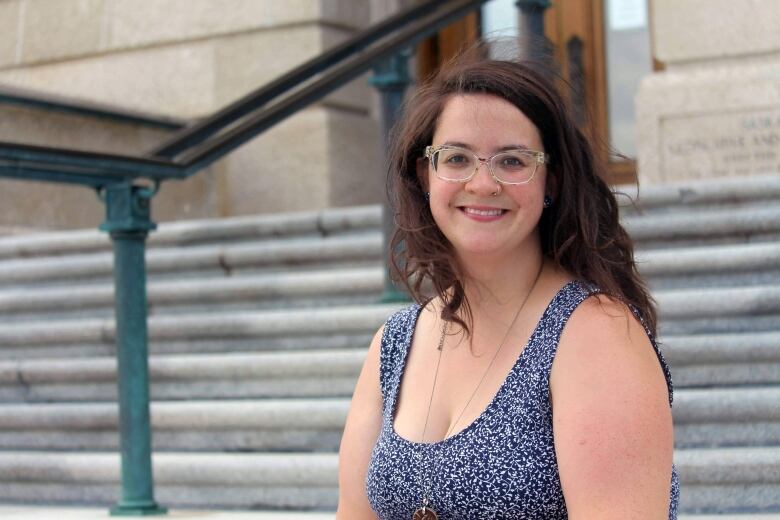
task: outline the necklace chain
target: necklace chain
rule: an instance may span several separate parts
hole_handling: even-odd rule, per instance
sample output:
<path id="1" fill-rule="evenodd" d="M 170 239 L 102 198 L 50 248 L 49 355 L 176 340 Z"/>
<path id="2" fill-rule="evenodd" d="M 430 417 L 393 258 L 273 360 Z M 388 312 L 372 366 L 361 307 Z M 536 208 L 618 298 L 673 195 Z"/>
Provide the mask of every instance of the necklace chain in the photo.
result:
<path id="1" fill-rule="evenodd" d="M 497 349 L 470 397 L 455 420 L 446 433 L 442 441 L 448 438 L 455 427 L 459 422 L 492 367 L 507 339 L 514 325 L 540 278 L 544 267 L 543 261 L 532 285 L 515 314 Z M 431 394 L 421 437 L 420 442 L 423 445 L 428 424 L 441 362 L 446 333 L 449 325 L 449 321 L 444 321 L 441 334 L 437 348 L 439 353 L 435 370 Z M 430 509 L 428 505 L 430 502 L 428 497 L 430 492 L 433 478 L 432 475 L 425 475 L 428 476 L 423 487 L 422 509 Z M 430 473 L 435 473 L 435 459 Z"/>

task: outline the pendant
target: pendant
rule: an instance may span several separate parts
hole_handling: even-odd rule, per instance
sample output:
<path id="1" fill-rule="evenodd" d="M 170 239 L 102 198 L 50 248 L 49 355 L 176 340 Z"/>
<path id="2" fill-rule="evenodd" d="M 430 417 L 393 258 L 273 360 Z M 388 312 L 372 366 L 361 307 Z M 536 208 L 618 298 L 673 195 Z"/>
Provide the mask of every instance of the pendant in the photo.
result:
<path id="1" fill-rule="evenodd" d="M 438 516 L 435 511 L 431 508 L 426 506 L 422 506 L 415 511 L 412 520 L 438 520 Z"/>

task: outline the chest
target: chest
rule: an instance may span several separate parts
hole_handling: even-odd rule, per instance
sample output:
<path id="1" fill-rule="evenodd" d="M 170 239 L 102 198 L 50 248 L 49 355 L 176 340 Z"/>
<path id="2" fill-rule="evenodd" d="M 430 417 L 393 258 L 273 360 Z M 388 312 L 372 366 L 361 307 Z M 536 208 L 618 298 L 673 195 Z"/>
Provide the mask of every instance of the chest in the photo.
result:
<path id="1" fill-rule="evenodd" d="M 367 476 L 367 493 L 373 508 L 381 519 L 411 518 L 412 513 L 420 504 L 425 490 L 440 518 L 454 519 L 492 518 L 523 519 L 542 518 L 549 519 L 566 518 L 566 509 L 558 474 L 551 425 L 546 414 L 537 412 L 534 406 L 518 401 L 512 407 L 503 399 L 495 402 L 466 429 L 443 442 L 424 444 L 408 441 L 393 432 L 387 416 L 373 453 Z"/>
<path id="2" fill-rule="evenodd" d="M 473 343 L 458 337 L 449 337 L 440 352 L 437 348 L 441 336 L 437 331 L 421 326 L 416 331 L 404 364 L 394 412 L 393 426 L 399 436 L 415 442 L 435 442 L 456 434 L 465 429 L 484 413 L 510 378 L 516 378 L 519 360 L 527 346 L 516 336 L 511 337 L 502 345 L 501 338 L 493 334 L 475 338 Z"/>

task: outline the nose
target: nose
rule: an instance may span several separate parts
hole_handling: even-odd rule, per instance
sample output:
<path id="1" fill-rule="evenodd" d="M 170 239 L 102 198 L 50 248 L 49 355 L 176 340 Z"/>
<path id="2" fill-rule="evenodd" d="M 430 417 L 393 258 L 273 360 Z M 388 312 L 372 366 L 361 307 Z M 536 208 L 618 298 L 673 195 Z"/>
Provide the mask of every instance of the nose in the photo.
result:
<path id="1" fill-rule="evenodd" d="M 492 174 L 488 161 L 480 158 L 476 168 L 476 171 L 472 177 L 466 184 L 465 189 L 470 192 L 476 195 L 482 195 L 489 196 L 496 192 L 498 187 L 498 183 Z M 485 170 L 483 172 L 479 170 Z"/>

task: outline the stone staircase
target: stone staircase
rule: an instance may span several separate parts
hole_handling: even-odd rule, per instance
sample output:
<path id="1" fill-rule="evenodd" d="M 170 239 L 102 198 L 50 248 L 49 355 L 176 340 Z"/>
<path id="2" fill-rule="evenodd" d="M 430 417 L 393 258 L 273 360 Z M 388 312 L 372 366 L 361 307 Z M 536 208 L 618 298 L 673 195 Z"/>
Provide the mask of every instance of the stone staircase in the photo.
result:
<path id="1" fill-rule="evenodd" d="M 326 211 L 165 224 L 150 237 L 147 258 L 156 499 L 165 506 L 193 508 L 334 511 L 337 497 L 337 450 L 353 386 L 373 332 L 399 305 L 376 304 L 383 285 L 379 207 L 361 207 Z M 649 279 L 660 307 L 660 340 L 674 377 L 675 459 L 682 481 L 682 513 L 780 513 L 780 176 L 756 178 L 643 189 L 638 209 L 625 204 L 623 220 L 636 240 L 641 272 Z M 110 505 L 117 497 L 119 477 L 111 260 L 108 237 L 92 230 L 0 237 L 0 503 Z"/>

